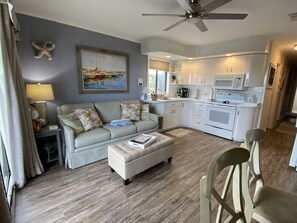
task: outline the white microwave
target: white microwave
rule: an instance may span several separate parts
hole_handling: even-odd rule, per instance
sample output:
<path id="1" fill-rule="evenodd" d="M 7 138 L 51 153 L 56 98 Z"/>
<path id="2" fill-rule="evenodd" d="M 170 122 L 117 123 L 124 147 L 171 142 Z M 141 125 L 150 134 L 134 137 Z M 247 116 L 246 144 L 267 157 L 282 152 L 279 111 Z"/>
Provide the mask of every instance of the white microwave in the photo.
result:
<path id="1" fill-rule="evenodd" d="M 213 87 L 217 89 L 221 89 L 238 90 L 244 90 L 245 88 L 245 74 L 236 74 L 232 75 L 214 75 L 214 80 Z"/>

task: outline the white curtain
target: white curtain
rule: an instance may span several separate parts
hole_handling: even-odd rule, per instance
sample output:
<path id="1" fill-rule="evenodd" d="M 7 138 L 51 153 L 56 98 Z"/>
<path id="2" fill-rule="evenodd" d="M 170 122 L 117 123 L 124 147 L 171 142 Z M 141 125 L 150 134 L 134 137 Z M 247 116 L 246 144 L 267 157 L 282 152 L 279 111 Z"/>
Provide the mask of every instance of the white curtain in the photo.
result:
<path id="1" fill-rule="evenodd" d="M 0 109 L 0 130 L 5 148 L 7 152 L 8 159 L 12 174 L 13 181 L 19 188 L 23 187 L 27 179 L 42 173 L 43 169 L 37 150 L 33 131 L 32 122 L 28 109 L 28 105 L 25 93 L 25 89 L 20 67 L 16 45 L 16 37 L 15 32 L 19 29 L 16 18 L 12 10 L 12 6 L 9 2 L 8 4 L 0 4 L 1 9 L 0 12 L 0 72 L 0 84 L 1 88 L 0 95 L 0 100 L 1 104 Z"/>

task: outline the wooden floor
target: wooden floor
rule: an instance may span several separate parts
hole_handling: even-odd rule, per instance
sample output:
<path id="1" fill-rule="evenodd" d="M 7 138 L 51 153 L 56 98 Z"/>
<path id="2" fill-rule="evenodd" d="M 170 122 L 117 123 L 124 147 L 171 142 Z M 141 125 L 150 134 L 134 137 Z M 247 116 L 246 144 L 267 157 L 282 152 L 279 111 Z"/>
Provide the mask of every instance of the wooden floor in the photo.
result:
<path id="1" fill-rule="evenodd" d="M 173 160 L 171 164 L 164 162 L 142 173 L 131 179 L 131 183 L 127 186 L 123 186 L 121 177 L 115 173 L 111 173 L 106 160 L 101 161 L 75 170 L 71 170 L 55 165 L 42 175 L 30 181 L 25 188 L 17 192 L 16 203 L 16 223 L 79 222 L 151 222 L 199 222 L 199 180 L 206 172 L 209 163 L 214 154 L 224 148 L 239 145 L 234 142 L 193 130 L 193 132 L 183 137 L 175 137 Z M 284 190 L 297 193 L 297 172 L 288 166 L 295 135 L 286 134 L 275 131 L 270 131 L 262 145 L 261 161 L 265 183 Z"/>

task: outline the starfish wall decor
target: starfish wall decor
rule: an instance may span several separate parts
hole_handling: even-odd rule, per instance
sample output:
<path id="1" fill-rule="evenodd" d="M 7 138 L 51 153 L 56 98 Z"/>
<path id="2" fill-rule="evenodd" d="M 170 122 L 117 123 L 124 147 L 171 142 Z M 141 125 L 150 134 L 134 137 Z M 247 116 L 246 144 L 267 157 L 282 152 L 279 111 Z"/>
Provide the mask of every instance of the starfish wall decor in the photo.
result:
<path id="1" fill-rule="evenodd" d="M 44 55 L 46 55 L 48 58 L 48 60 L 52 60 L 52 52 L 55 48 L 55 44 L 54 43 L 50 41 L 46 41 L 43 43 L 39 44 L 35 41 L 32 41 L 32 46 L 36 49 L 37 53 L 37 54 L 33 57 L 38 59 L 40 58 Z"/>

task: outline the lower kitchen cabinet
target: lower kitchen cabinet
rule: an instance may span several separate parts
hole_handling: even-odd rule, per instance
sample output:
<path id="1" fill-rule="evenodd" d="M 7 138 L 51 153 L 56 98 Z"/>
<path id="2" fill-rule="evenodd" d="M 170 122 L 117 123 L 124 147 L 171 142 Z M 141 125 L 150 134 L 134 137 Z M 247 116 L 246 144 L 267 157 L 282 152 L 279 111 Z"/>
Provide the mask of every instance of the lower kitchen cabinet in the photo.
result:
<path id="1" fill-rule="evenodd" d="M 190 123 L 189 123 L 192 128 L 197 129 L 203 131 L 204 127 L 204 122 L 205 108 L 205 104 L 203 103 L 196 102 L 192 102 L 191 106 L 190 115 L 191 119 Z"/>
<path id="2" fill-rule="evenodd" d="M 245 135 L 248 130 L 256 127 L 257 125 L 257 113 L 259 108 L 259 104 L 244 104 L 242 105 L 238 105 L 237 108 L 235 120 L 234 131 L 233 136 L 233 140 L 237 141 L 242 142 L 244 141 Z"/>
<path id="3" fill-rule="evenodd" d="M 182 102 L 177 102 L 175 103 L 165 103 L 164 107 L 163 124 L 163 129 L 167 129 L 176 127 L 180 125 L 181 115 Z"/>
<path id="4" fill-rule="evenodd" d="M 168 102 L 164 103 L 151 103 L 150 106 L 151 112 L 156 114 L 162 117 L 163 122 L 161 126 L 162 126 L 162 129 L 168 129 L 176 127 L 180 125 L 181 123 L 181 116 L 182 102 Z"/>
<path id="5" fill-rule="evenodd" d="M 185 126 L 189 126 L 191 122 L 191 119 L 189 115 L 190 114 L 191 106 L 192 102 L 188 101 L 184 101 L 183 103 L 182 101 L 181 114 L 180 125 Z"/>

